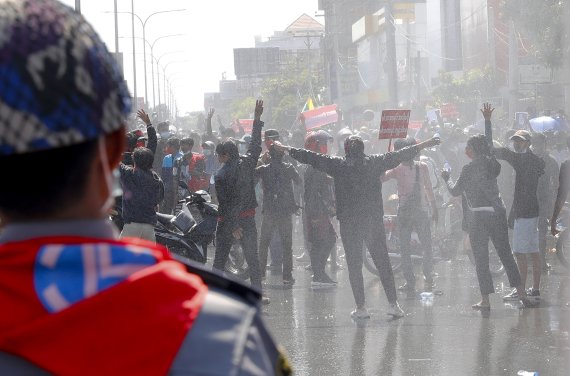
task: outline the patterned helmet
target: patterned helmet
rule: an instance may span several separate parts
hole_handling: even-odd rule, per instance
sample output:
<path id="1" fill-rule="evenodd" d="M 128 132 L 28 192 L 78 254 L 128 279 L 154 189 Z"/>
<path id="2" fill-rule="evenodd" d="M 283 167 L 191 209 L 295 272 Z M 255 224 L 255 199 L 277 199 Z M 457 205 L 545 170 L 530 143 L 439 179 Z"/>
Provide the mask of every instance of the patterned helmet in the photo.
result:
<path id="1" fill-rule="evenodd" d="M 122 128 L 131 108 L 131 98 L 115 60 L 94 30 L 79 13 L 55 0 L 0 0 L 0 155 L 13 155 L 69 146 L 93 139 Z"/>

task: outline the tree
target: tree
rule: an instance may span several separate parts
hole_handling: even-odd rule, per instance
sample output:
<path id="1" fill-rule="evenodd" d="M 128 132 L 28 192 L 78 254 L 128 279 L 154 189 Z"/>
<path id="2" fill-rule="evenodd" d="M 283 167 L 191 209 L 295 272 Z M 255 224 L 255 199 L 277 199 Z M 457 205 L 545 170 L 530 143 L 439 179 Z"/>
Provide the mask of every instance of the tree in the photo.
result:
<path id="1" fill-rule="evenodd" d="M 482 69 L 473 69 L 464 72 L 462 76 L 457 78 L 451 73 L 442 71 L 439 75 L 439 80 L 440 84 L 432 91 L 432 96 L 436 106 L 440 106 L 445 103 L 452 103 L 458 106 L 459 111 L 464 114 L 469 114 L 473 113 L 472 109 L 477 108 L 482 100 L 498 96 L 498 90 L 493 69 L 489 65 Z M 468 118 L 465 120 L 473 120 Z"/>
<path id="2" fill-rule="evenodd" d="M 325 91 L 324 86 L 324 81 L 322 75 L 311 72 L 305 67 L 306 62 L 299 60 L 292 59 L 286 64 L 284 69 L 278 74 L 264 79 L 260 85 L 260 93 L 261 97 L 264 101 L 264 120 L 273 128 L 290 128 L 294 123 L 307 100 L 310 95 L 316 106 L 318 105 L 316 96 L 317 97 Z M 255 104 L 255 98 L 251 97 L 236 100 L 230 105 L 231 116 L 234 118 L 246 118 L 250 116 Z"/>
<path id="3" fill-rule="evenodd" d="M 256 99 L 252 97 L 247 97 L 243 99 L 238 99 L 233 101 L 230 106 L 231 115 L 233 119 L 245 119 L 252 118 L 252 114 L 255 107 Z"/>
<path id="4" fill-rule="evenodd" d="M 502 0 L 503 17 L 507 20 L 514 20 L 517 29 L 526 40 L 530 41 L 530 46 L 526 46 L 530 53 L 547 65 L 555 69 L 561 68 L 564 64 L 564 57 L 570 56 L 569 20 L 565 19 L 568 13 L 565 13 L 565 7 L 570 6 L 569 0 Z"/>

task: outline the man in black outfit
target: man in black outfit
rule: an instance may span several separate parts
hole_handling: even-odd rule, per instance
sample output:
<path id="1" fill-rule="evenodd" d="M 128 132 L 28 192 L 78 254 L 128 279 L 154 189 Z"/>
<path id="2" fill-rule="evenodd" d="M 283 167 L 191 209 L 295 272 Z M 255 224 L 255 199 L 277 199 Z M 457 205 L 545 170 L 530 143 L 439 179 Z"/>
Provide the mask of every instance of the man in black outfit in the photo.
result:
<path id="1" fill-rule="evenodd" d="M 261 130 L 264 124 L 260 119 L 263 111 L 263 101 L 257 100 L 255 110 L 255 115 L 252 133 L 252 138 L 246 155 L 240 157 L 236 144 L 229 139 L 216 146 L 216 153 L 222 166 L 215 176 L 215 188 L 217 193 L 219 205 L 219 215 L 216 236 L 216 251 L 213 268 L 224 271 L 231 247 L 234 241 L 240 241 L 242 246 L 249 270 L 251 285 L 261 291 L 261 276 L 259 262 L 257 242 L 257 230 L 255 222 L 255 210 L 257 206 L 254 176 L 257 162 L 262 150 L 261 145 Z M 269 303 L 268 298 L 263 298 L 263 303 Z"/>
<path id="2" fill-rule="evenodd" d="M 423 148 L 439 145 L 439 139 L 433 139 L 393 152 L 375 155 L 365 155 L 363 139 L 354 135 L 347 138 L 344 143 L 345 157 L 333 157 L 301 149 L 292 148 L 276 142 L 273 147 L 278 150 L 289 151 L 290 156 L 302 163 L 309 164 L 334 178 L 337 215 L 340 225 L 340 231 L 349 271 L 349 278 L 357 308 L 351 313 L 352 318 L 362 319 L 370 317 L 365 305 L 364 285 L 362 272 L 363 260 L 363 242 L 366 242 L 373 261 L 379 272 L 381 281 L 390 304 L 388 314 L 394 317 L 403 317 L 404 313 L 398 303 L 393 273 L 386 245 L 386 238 L 383 226 L 383 211 L 380 176 L 387 170 L 394 168 L 404 161 L 412 159 Z"/>
<path id="3" fill-rule="evenodd" d="M 269 162 L 256 168 L 255 176 L 261 180 L 263 191 L 263 215 L 259 245 L 261 276 L 265 275 L 269 246 L 276 230 L 280 237 L 283 256 L 283 285 L 294 285 L 294 279 L 292 275 L 292 215 L 298 210 L 293 191 L 293 183 L 300 184 L 301 180 L 297 171 L 292 164 L 283 162 L 284 153 L 269 145 Z"/>

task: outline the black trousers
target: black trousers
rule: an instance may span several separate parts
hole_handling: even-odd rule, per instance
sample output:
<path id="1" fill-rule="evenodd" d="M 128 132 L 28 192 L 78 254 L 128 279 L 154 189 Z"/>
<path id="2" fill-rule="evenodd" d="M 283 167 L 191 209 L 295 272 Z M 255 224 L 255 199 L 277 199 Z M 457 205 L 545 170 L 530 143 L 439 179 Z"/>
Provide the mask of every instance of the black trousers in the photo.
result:
<path id="1" fill-rule="evenodd" d="M 328 216 L 316 219 L 307 219 L 306 227 L 307 227 L 306 233 L 309 246 L 309 254 L 314 277 L 322 277 L 325 273 L 326 262 L 331 253 L 332 249 L 336 242 L 336 234 Z"/>
<path id="2" fill-rule="evenodd" d="M 511 287 L 515 287 L 521 285 L 521 279 L 520 274 L 509 244 L 507 219 L 505 214 L 498 214 L 486 212 L 471 212 L 469 228 L 469 236 L 476 266 L 476 270 L 481 294 L 486 295 L 495 292 L 491 273 L 489 267 L 489 249 L 488 247 L 489 239 L 492 241 L 498 255 L 504 267 Z"/>
<path id="3" fill-rule="evenodd" d="M 254 217 L 248 217 L 244 218 L 239 218 L 239 224 L 243 232 L 240 242 L 248 265 L 248 269 L 250 277 L 251 285 L 261 290 L 261 278 L 257 242 L 257 230 Z M 233 236 L 232 231 L 225 222 L 219 222 L 216 231 L 216 249 L 213 267 L 221 271 L 225 270 L 225 266 L 228 259 L 229 253 L 233 243 L 235 240 Z"/>
<path id="4" fill-rule="evenodd" d="M 411 257 L 411 239 L 412 231 L 416 230 L 423 252 L 423 272 L 426 279 L 431 279 L 433 269 L 432 242 L 431 235 L 430 220 L 427 211 L 420 209 L 414 211 L 403 211 L 398 213 L 398 219 L 399 237 L 402 266 L 402 270 L 408 286 L 414 287 L 416 280 L 414 273 Z"/>
<path id="5" fill-rule="evenodd" d="M 391 264 L 388 253 L 382 215 L 373 215 L 375 216 L 352 217 L 339 219 L 340 227 L 340 232 L 348 267 L 349 279 L 357 307 L 364 307 L 365 303 L 364 287 L 362 270 L 363 266 L 363 244 L 366 243 L 369 252 L 375 265 L 379 272 L 381 282 L 389 303 L 395 303 L 397 299 L 394 277 Z"/>
<path id="6" fill-rule="evenodd" d="M 261 276 L 265 275 L 267 263 L 269 246 L 271 242 L 274 232 L 277 231 L 280 237 L 281 241 L 283 272 L 283 279 L 292 279 L 292 220 L 291 215 L 275 215 L 267 213 L 263 214 L 261 229 L 259 244 L 259 256 L 261 272 Z"/>

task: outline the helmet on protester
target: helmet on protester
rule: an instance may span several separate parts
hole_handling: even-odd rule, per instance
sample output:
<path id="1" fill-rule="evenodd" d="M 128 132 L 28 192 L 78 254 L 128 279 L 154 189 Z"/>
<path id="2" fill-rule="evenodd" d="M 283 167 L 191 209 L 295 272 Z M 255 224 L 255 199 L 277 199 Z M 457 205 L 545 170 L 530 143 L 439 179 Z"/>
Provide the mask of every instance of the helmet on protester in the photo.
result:
<path id="1" fill-rule="evenodd" d="M 337 134 L 337 138 L 339 139 L 343 139 L 353 134 L 352 130 L 348 128 L 342 128 Z"/>
<path id="2" fill-rule="evenodd" d="M 304 147 L 309 150 L 316 152 L 323 153 L 323 154 L 327 152 L 327 142 L 333 140 L 333 136 L 329 133 L 323 130 L 317 130 L 319 131 L 310 132 L 305 138 L 305 142 Z"/>
<path id="3" fill-rule="evenodd" d="M 362 138 L 356 135 L 352 135 L 348 137 L 347 137 L 344 142 L 344 146 L 345 154 L 348 156 L 357 156 L 364 155 L 364 143 Z"/>
<path id="4" fill-rule="evenodd" d="M 0 155 L 14 155 L 70 146 L 94 139 L 123 128 L 131 108 L 131 98 L 123 77 L 115 60 L 92 27 L 79 13 L 55 0 L 36 0 L 29 7 L 18 1 L 2 2 L 0 42 L 0 70 L 4 72 L 0 76 Z"/>

